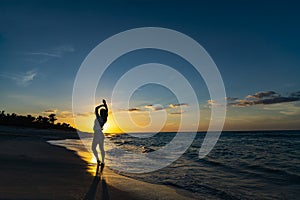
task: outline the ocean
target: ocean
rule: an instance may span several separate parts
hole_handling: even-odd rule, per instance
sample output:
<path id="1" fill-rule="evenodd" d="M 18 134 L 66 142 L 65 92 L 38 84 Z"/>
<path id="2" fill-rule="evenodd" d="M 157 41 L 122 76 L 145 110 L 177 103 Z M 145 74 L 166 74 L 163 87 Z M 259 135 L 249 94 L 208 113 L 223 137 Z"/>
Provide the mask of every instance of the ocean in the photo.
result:
<path id="1" fill-rule="evenodd" d="M 115 171 L 120 174 L 135 179 L 146 182 L 165 185 L 192 192 L 197 197 L 212 199 L 300 199 L 300 131 L 259 131 L 255 132 L 223 132 L 214 148 L 206 157 L 199 159 L 198 155 L 205 133 L 198 132 L 191 145 L 184 154 L 179 157 L 176 161 L 169 165 L 156 171 L 145 173 L 132 173 Z M 138 164 L 133 160 L 126 160 L 126 157 L 118 158 L 116 152 L 118 148 L 128 151 L 139 153 L 145 153 L 157 150 L 167 144 L 175 137 L 176 133 L 159 133 L 151 137 L 135 137 L 126 134 L 118 135 L 110 135 L 106 137 L 106 165 L 110 168 L 114 169 L 114 165 L 131 164 Z M 91 138 L 88 137 L 82 140 L 71 140 L 51 141 L 52 144 L 60 145 L 76 151 L 81 155 L 86 150 L 82 143 L 83 140 L 85 144 L 91 143 Z"/>

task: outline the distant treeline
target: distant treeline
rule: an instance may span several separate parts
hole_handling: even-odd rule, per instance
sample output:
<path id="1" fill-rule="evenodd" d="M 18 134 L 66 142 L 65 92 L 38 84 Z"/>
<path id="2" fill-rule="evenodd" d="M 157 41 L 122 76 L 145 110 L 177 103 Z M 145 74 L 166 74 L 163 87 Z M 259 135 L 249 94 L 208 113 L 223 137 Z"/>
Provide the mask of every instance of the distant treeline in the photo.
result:
<path id="1" fill-rule="evenodd" d="M 51 114 L 47 117 L 41 116 L 35 117 L 31 115 L 24 116 L 22 115 L 18 115 L 15 113 L 9 114 L 8 112 L 6 115 L 5 111 L 1 111 L 0 116 L 0 125 L 18 126 L 25 127 L 31 127 L 35 128 L 48 129 L 50 128 L 62 130 L 72 131 L 76 131 L 76 129 L 66 123 L 55 123 L 56 119 L 56 115 L 55 114 Z"/>

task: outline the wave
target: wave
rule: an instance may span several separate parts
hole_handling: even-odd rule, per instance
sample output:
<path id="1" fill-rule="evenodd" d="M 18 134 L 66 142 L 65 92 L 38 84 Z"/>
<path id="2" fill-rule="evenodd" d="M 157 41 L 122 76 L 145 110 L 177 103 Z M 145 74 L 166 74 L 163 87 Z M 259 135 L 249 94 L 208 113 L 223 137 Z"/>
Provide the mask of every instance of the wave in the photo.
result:
<path id="1" fill-rule="evenodd" d="M 208 199 L 292 199 L 296 196 L 299 196 L 300 186 L 300 172 L 298 168 L 300 161 L 299 147 L 300 141 L 300 132 L 287 132 L 282 131 L 278 132 L 227 132 L 222 134 L 217 144 L 209 155 L 202 159 L 197 158 L 205 134 L 199 133 L 190 148 L 177 160 L 169 166 L 154 172 L 143 174 L 122 174 L 132 178 L 156 184 L 158 183 L 190 191 Z M 136 138 L 129 135 L 115 135 L 108 138 L 111 142 L 115 143 L 117 147 L 130 151 L 136 151 L 140 153 L 145 149 L 145 154 L 149 151 L 156 150 L 173 139 L 176 133 L 160 133 L 150 138 Z M 107 149 L 107 159 L 112 159 L 108 157 L 117 149 Z M 75 143 L 70 145 L 78 145 Z"/>

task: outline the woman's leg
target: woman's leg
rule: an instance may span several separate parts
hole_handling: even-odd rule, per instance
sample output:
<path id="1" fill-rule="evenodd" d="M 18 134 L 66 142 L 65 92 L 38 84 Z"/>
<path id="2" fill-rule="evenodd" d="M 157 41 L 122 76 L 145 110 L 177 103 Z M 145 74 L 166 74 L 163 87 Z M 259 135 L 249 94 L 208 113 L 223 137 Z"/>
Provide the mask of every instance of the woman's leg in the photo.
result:
<path id="1" fill-rule="evenodd" d="M 102 161 L 100 162 L 104 163 L 105 158 L 104 143 L 104 135 L 103 135 L 99 137 L 99 148 L 101 152 L 101 157 Z"/>
<path id="2" fill-rule="evenodd" d="M 99 134 L 95 133 L 94 134 L 94 135 L 92 143 L 92 150 L 94 155 L 98 162 L 99 160 L 99 158 L 98 153 L 96 148 L 98 144 L 99 138 L 96 136 Z"/>

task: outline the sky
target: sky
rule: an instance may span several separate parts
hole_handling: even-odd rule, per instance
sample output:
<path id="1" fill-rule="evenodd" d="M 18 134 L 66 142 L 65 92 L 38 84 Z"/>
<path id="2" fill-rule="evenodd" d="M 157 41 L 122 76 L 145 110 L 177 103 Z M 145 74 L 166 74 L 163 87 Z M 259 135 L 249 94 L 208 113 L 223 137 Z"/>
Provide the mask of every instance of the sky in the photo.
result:
<path id="1" fill-rule="evenodd" d="M 69 123 L 75 127 L 72 109 L 72 99 L 73 85 L 78 71 L 85 58 L 99 43 L 112 36 L 126 30 L 142 27 L 162 27 L 178 31 L 187 35 L 202 45 L 217 65 L 225 85 L 227 101 L 227 113 L 224 130 L 249 130 L 300 129 L 300 84 L 299 80 L 300 70 L 300 28 L 299 24 L 300 18 L 299 8 L 300 4 L 296 1 L 273 2 L 267 1 L 156 1 L 111 1 L 107 2 L 97 1 L 6 1 L 0 0 L 0 109 L 10 113 L 40 115 L 56 114 L 59 121 Z M 150 132 L 157 128 L 163 131 L 177 131 L 182 116 L 192 121 L 196 113 L 195 108 L 199 106 L 201 115 L 200 124 L 184 124 L 184 130 L 189 131 L 196 125 L 200 131 L 207 129 L 210 117 L 211 106 L 218 103 L 210 99 L 206 84 L 187 61 L 172 53 L 153 49 L 136 50 L 121 56 L 110 65 L 99 81 L 95 97 L 95 103 L 101 103 L 101 99 L 106 98 L 110 109 L 113 104 L 116 110 L 111 111 L 105 132 L 119 132 L 123 130 L 118 126 L 117 117 L 129 132 L 136 132 L 141 127 L 146 127 L 143 131 Z M 147 84 L 137 89 L 130 98 L 130 102 L 117 101 L 112 102 L 110 96 L 115 84 L 126 72 L 134 67 L 146 63 L 162 63 L 175 69 L 189 80 L 198 98 L 198 105 L 187 102 L 180 102 L 174 93 L 169 88 L 156 84 Z M 79 122 L 76 127 L 85 131 L 92 131 L 94 105 L 87 105 L 85 112 L 75 114 Z M 154 123 L 150 128 L 146 128 L 159 113 L 166 117 L 164 123 Z M 129 115 L 136 126 L 123 119 L 123 115 Z M 174 78 L 174 84 L 179 84 Z"/>

